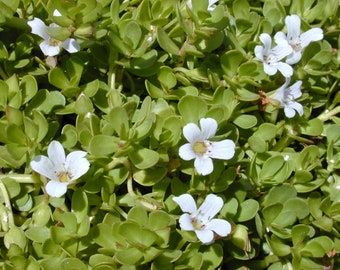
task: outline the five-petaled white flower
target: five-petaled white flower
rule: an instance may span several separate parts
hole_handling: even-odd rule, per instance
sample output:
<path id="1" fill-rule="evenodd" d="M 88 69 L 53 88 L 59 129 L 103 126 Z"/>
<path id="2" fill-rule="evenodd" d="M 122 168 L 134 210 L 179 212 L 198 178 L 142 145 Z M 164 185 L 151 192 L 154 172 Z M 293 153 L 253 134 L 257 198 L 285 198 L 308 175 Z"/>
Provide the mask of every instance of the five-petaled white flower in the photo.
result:
<path id="1" fill-rule="evenodd" d="M 69 153 L 65 158 L 65 152 L 63 146 L 57 141 L 52 141 L 48 147 L 48 152 L 47 150 L 48 157 L 41 155 L 35 157 L 30 163 L 32 169 L 42 175 L 50 179 L 46 186 L 46 192 L 51 196 L 56 197 L 60 197 L 67 192 L 67 186 L 83 175 L 87 172 L 90 166 L 89 161 L 84 157 L 88 154 L 83 151 L 76 151 Z"/>
<path id="2" fill-rule="evenodd" d="M 39 46 L 43 53 L 48 56 L 54 56 L 59 54 L 62 47 L 70 53 L 74 53 L 80 51 L 80 46 L 74 38 L 68 38 L 63 42 L 55 39 L 48 35 L 46 31 L 47 27 L 42 20 L 38 18 L 34 18 L 34 19 L 27 22 L 31 28 L 31 32 L 39 36 L 44 39 Z M 59 16 L 61 15 L 59 11 L 55 10 L 53 14 L 55 16 Z M 48 26 L 51 27 L 61 27 L 54 23 L 53 23 Z"/>
<path id="3" fill-rule="evenodd" d="M 298 15 L 293 14 L 285 18 L 285 22 L 287 29 L 287 35 L 281 31 L 275 34 L 274 39 L 277 44 L 284 44 L 288 43 L 292 48 L 293 50 L 291 54 L 286 57 L 286 63 L 290 64 L 294 64 L 300 61 L 303 51 L 311 42 L 316 41 L 323 39 L 323 30 L 320 28 L 313 28 L 305 32 L 300 35 L 300 31 L 301 21 Z"/>
<path id="4" fill-rule="evenodd" d="M 284 108 L 284 112 L 287 117 L 291 118 L 295 116 L 296 112 L 301 116 L 303 115 L 303 106 L 299 103 L 294 100 L 299 97 L 303 94 L 302 93 L 300 89 L 302 84 L 302 81 L 298 81 L 289 87 L 288 86 L 290 82 L 290 78 L 286 78 L 286 82 L 278 89 L 276 91 L 274 98 L 278 100 L 280 103 L 280 108 Z"/>
<path id="5" fill-rule="evenodd" d="M 193 198 L 190 194 L 183 194 L 173 199 L 180 207 L 184 214 L 180 216 L 179 221 L 181 229 L 187 231 L 195 231 L 198 238 L 203 244 L 210 244 L 214 242 L 215 238 L 215 233 L 219 237 L 224 237 L 230 234 L 232 228 L 230 223 L 228 221 L 221 219 L 213 219 L 214 216 L 220 211 L 223 206 L 223 200 L 219 197 L 213 194 L 209 194 L 204 201 L 201 206 L 197 210 L 196 204 Z"/>
<path id="6" fill-rule="evenodd" d="M 213 5 L 217 2 L 219 1 L 217 0 L 209 0 L 208 3 L 208 9 L 206 9 L 210 12 L 214 10 L 214 7 L 211 6 Z M 192 9 L 192 0 L 188 0 L 187 4 L 190 9 Z"/>
<path id="7" fill-rule="evenodd" d="M 214 142 L 207 140 L 215 136 L 217 128 L 217 123 L 215 119 L 209 118 L 201 118 L 200 121 L 201 131 L 196 124 L 190 123 L 184 126 L 183 131 L 183 136 L 190 142 L 183 145 L 179 148 L 179 155 L 182 159 L 187 160 L 195 159 L 194 165 L 198 173 L 205 175 L 210 174 L 213 170 L 213 163 L 211 158 L 221 159 L 226 160 L 230 159 L 234 156 L 235 150 L 235 143 L 228 139 L 217 142 Z"/>
<path id="8" fill-rule="evenodd" d="M 254 51 L 256 56 L 259 60 L 263 62 L 265 74 L 266 73 L 269 75 L 275 75 L 278 69 L 285 77 L 289 77 L 293 75 L 293 70 L 291 66 L 281 61 L 282 59 L 292 53 L 292 49 L 288 42 L 279 44 L 272 49 L 272 40 L 270 35 L 266 33 L 262 33 L 259 37 L 264 46 L 256 45 Z"/>

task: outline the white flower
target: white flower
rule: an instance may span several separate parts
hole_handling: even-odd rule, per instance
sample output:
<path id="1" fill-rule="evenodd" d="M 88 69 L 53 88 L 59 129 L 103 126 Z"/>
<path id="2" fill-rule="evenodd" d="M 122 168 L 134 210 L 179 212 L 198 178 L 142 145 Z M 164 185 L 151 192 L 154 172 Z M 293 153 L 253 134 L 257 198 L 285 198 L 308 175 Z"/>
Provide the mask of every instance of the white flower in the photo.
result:
<path id="1" fill-rule="evenodd" d="M 217 2 L 219 1 L 217 0 L 209 0 L 208 7 L 207 11 L 208 10 L 210 12 L 214 10 L 215 9 L 211 6 Z M 190 9 L 192 9 L 192 0 L 188 0 L 187 4 Z"/>
<path id="2" fill-rule="evenodd" d="M 295 116 L 296 112 L 301 116 L 303 115 L 303 106 L 299 103 L 294 100 L 302 95 L 300 88 L 302 84 L 302 81 L 298 81 L 289 87 L 287 86 L 290 82 L 290 78 L 286 78 L 286 82 L 280 88 L 276 90 L 276 93 L 274 97 L 276 99 L 280 102 L 280 107 L 285 109 L 284 110 L 285 114 L 288 118 L 291 118 Z"/>
<path id="3" fill-rule="evenodd" d="M 278 69 L 285 77 L 289 77 L 293 75 L 293 70 L 291 66 L 281 61 L 283 58 L 292 53 L 292 49 L 287 42 L 285 43 L 283 42 L 272 48 L 272 40 L 269 34 L 263 32 L 259 37 L 264 46 L 257 45 L 254 50 L 256 56 L 259 60 L 263 62 L 265 74 L 266 73 L 269 75 L 275 75 Z"/>
<path id="4" fill-rule="evenodd" d="M 209 118 L 201 118 L 200 121 L 201 131 L 196 124 L 190 123 L 184 126 L 183 131 L 184 137 L 190 142 L 183 145 L 179 148 L 179 155 L 182 159 L 187 160 L 195 159 L 194 165 L 198 173 L 205 175 L 210 174 L 213 170 L 213 163 L 211 158 L 221 159 L 226 160 L 230 159 L 234 156 L 235 150 L 235 143 L 232 141 L 227 139 L 219 142 L 212 142 L 207 140 L 215 135 L 217 128 L 217 123 L 215 119 Z"/>
<path id="5" fill-rule="evenodd" d="M 293 50 L 291 54 L 286 57 L 286 63 L 290 64 L 294 64 L 300 61 L 302 54 L 303 50 L 311 43 L 309 42 L 318 41 L 323 39 L 323 30 L 320 28 L 313 28 L 305 32 L 300 35 L 300 31 L 301 21 L 299 15 L 290 15 L 285 18 L 285 22 L 287 29 L 287 36 L 282 32 L 278 32 L 274 37 L 277 44 L 285 44 L 287 41 Z"/>
<path id="6" fill-rule="evenodd" d="M 50 56 L 54 56 L 59 54 L 61 49 L 60 46 L 62 47 L 70 53 L 74 53 L 79 51 L 80 50 L 80 46 L 75 39 L 71 38 L 68 38 L 64 41 L 59 41 L 49 36 L 46 31 L 47 27 L 43 21 L 38 18 L 34 18 L 34 19 L 27 22 L 29 26 L 30 26 L 32 30 L 31 31 L 32 33 L 37 35 L 44 39 L 39 45 L 44 55 Z M 51 27 L 61 27 L 54 23 L 53 23 L 48 26 Z M 53 15 L 56 16 L 61 16 L 58 14 L 60 14 L 56 9 Z"/>
<path id="7" fill-rule="evenodd" d="M 57 141 L 52 141 L 48 147 L 48 157 L 41 155 L 35 157 L 30 163 L 32 169 L 42 175 L 50 179 L 46 186 L 46 192 L 51 196 L 56 197 L 60 197 L 67 192 L 67 186 L 83 175 L 87 172 L 90 166 L 89 161 L 85 157 L 87 153 L 83 151 L 76 151 L 69 153 L 65 158 L 65 152 L 62 145 Z"/>
<path id="8" fill-rule="evenodd" d="M 223 200 L 219 197 L 213 194 L 209 194 L 206 198 L 202 205 L 197 210 L 196 204 L 192 196 L 188 194 L 184 194 L 177 197 L 172 198 L 180 207 L 184 214 L 180 216 L 179 221 L 181 229 L 187 231 L 195 231 L 198 238 L 203 244 L 210 244 L 214 242 L 215 238 L 215 234 L 220 237 L 224 237 L 231 233 L 231 224 L 225 220 L 212 218 L 220 211 L 223 206 Z"/>

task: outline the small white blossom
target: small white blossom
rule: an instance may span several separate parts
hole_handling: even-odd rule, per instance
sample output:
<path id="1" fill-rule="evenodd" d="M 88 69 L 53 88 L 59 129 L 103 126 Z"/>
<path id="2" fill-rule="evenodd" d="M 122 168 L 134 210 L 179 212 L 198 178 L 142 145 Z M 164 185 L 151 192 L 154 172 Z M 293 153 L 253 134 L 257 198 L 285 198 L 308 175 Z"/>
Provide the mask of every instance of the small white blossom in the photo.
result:
<path id="1" fill-rule="evenodd" d="M 190 142 L 183 145 L 179 148 L 179 155 L 182 159 L 187 160 L 191 160 L 195 158 L 194 165 L 198 173 L 205 175 L 210 174 L 213 170 L 213 163 L 211 158 L 221 159 L 226 160 L 230 159 L 234 156 L 235 150 L 235 143 L 229 139 L 223 140 L 219 142 L 214 142 L 207 140 L 215 136 L 217 128 L 217 123 L 215 119 L 209 118 L 202 118 L 200 121 L 201 130 L 195 123 L 190 123 L 184 126 L 183 131 L 183 136 Z"/>
<path id="2" fill-rule="evenodd" d="M 55 39 L 48 35 L 46 31 L 47 27 L 43 21 L 38 18 L 34 18 L 34 19 L 27 22 L 31 28 L 31 32 L 39 36 L 43 39 L 39 46 L 43 53 L 48 56 L 54 56 L 59 54 L 62 47 L 70 53 L 74 53 L 80 51 L 80 46 L 74 38 L 68 38 L 64 41 L 59 41 Z M 54 10 L 53 16 L 62 16 L 58 10 Z M 54 23 L 53 23 L 48 26 L 51 27 L 61 27 Z"/>
<path id="3" fill-rule="evenodd" d="M 300 61 L 303 51 L 311 42 L 316 41 L 323 39 L 323 30 L 320 28 L 313 28 L 301 34 L 300 33 L 301 20 L 299 16 L 295 14 L 285 17 L 285 22 L 287 29 L 287 35 L 281 31 L 277 33 L 274 37 L 276 44 L 284 44 L 288 43 L 292 48 L 293 50 L 291 54 L 286 57 L 286 63 L 290 64 L 294 64 Z"/>
<path id="4" fill-rule="evenodd" d="M 284 112 L 287 117 L 291 118 L 295 116 L 296 112 L 301 116 L 303 115 L 303 106 L 299 103 L 294 100 L 302 95 L 302 93 L 300 89 L 302 84 L 302 81 L 298 81 L 289 87 L 288 86 L 290 82 L 290 78 L 286 78 L 286 82 L 278 89 L 276 91 L 274 98 L 278 100 L 280 103 L 280 108 L 284 108 Z"/>
<path id="5" fill-rule="evenodd" d="M 283 58 L 292 53 L 292 49 L 287 42 L 285 43 L 283 42 L 272 48 L 272 40 L 269 34 L 264 33 L 259 36 L 259 38 L 264 45 L 264 46 L 257 45 L 254 50 L 256 57 L 262 62 L 264 66 L 264 70 L 268 75 L 272 75 L 276 74 L 278 69 L 286 78 L 292 76 L 293 70 L 291 66 L 281 61 Z"/>
<path id="6" fill-rule="evenodd" d="M 65 156 L 65 152 L 63 146 L 57 141 L 52 141 L 48 147 L 48 152 L 47 150 L 48 157 L 41 155 L 35 157 L 30 163 L 32 169 L 42 175 L 50 179 L 46 186 L 46 192 L 51 196 L 56 197 L 60 197 L 67 192 L 67 186 L 71 184 L 76 180 L 87 172 L 90 166 L 89 161 L 84 157 L 88 154 L 83 151 L 76 151 L 72 152 Z"/>
<path id="7" fill-rule="evenodd" d="M 208 10 L 210 12 L 212 12 L 214 9 L 215 8 L 211 6 L 213 5 L 217 2 L 219 1 L 217 0 L 209 0 L 208 7 L 207 11 Z M 192 9 L 192 0 L 188 0 L 187 4 L 190 9 Z"/>
<path id="8" fill-rule="evenodd" d="M 187 231 L 194 231 L 200 241 L 204 244 L 210 244 L 214 242 L 215 238 L 215 234 L 220 237 L 224 237 L 230 234 L 232 228 L 230 223 L 225 220 L 221 219 L 214 219 L 213 217 L 222 209 L 223 205 L 223 200 L 219 197 L 213 194 L 209 194 L 206 198 L 202 205 L 197 210 L 196 204 L 193 198 L 190 194 L 184 194 L 177 197 L 172 198 L 180 207 L 184 214 L 180 216 L 179 221 L 181 229 Z"/>

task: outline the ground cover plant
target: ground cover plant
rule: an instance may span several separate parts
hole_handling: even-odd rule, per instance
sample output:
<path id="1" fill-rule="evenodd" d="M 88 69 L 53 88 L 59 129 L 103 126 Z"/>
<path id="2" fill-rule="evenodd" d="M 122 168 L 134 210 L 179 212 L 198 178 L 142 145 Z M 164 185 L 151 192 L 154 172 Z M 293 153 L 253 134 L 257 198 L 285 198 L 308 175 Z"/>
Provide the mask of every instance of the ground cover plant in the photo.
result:
<path id="1" fill-rule="evenodd" d="M 2 269 L 163 269 L 321 269 L 339 269 L 340 193 L 340 104 L 339 2 L 318 0 L 293 1 L 289 0 L 182 0 L 1 0 L 0 5 L 0 262 Z"/>

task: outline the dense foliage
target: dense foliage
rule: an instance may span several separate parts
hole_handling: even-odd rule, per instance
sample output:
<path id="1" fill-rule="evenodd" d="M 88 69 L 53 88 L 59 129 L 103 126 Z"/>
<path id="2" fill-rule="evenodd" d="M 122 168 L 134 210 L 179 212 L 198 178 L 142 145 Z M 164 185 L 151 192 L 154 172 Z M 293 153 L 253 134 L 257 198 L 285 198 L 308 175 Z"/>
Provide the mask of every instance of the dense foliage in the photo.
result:
<path id="1" fill-rule="evenodd" d="M 96 0 L 0 0 L 0 15 L 0 264 L 3 269 L 160 269 L 271 269 L 340 269 L 340 233 L 340 96 L 339 92 L 340 68 L 340 23 L 339 2 L 335 0 L 251 0 L 220 0 L 215 2 L 204 0 Z M 313 28 L 322 28 L 322 33 L 303 49 L 301 60 L 291 65 L 292 75 L 287 79 L 279 72 L 265 71 L 266 56 L 261 60 L 255 53 L 268 37 L 274 39 L 278 32 L 287 33 L 286 17 L 295 14 L 301 19 L 301 34 Z M 231 224 L 231 232 L 215 233 L 212 243 L 202 243 L 193 231 L 182 230 L 185 224 L 178 221 L 185 206 L 176 204 L 182 194 L 191 194 L 199 207 L 211 193 L 224 201 L 215 218 L 222 224 Z M 47 150 L 52 141 L 60 142 L 67 155 L 77 150 L 79 161 L 60 159 L 75 171 L 88 164 L 83 157 L 85 151 L 90 165 L 77 180 L 67 169 L 60 168 L 51 176 L 37 173 L 46 168 L 34 163 L 61 150 Z M 195 156 L 179 155 L 179 148 L 191 141 L 190 132 L 183 135 L 183 127 L 199 126 L 203 118 L 216 120 L 218 125 L 213 137 L 204 136 L 204 144 L 194 147 Z M 205 170 L 200 174 L 199 159 L 209 146 L 222 141 L 234 142 L 236 152 L 226 158 L 213 158 L 220 154 L 216 149 L 212 152 L 213 171 Z M 52 190 L 61 186 L 48 184 L 54 176 L 66 184 L 63 191 Z M 215 220 L 199 212 L 206 204 L 192 213 L 207 218 L 204 226 Z M 282 58 L 284 64 L 292 51 L 290 47 Z M 35 25 L 45 25 L 47 31 L 34 30 Z M 192 218 L 193 225 L 196 229 L 201 220 Z M 284 91 L 289 91 L 288 100 L 283 99 Z M 49 45 L 56 46 L 51 53 Z"/>

